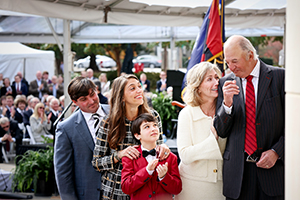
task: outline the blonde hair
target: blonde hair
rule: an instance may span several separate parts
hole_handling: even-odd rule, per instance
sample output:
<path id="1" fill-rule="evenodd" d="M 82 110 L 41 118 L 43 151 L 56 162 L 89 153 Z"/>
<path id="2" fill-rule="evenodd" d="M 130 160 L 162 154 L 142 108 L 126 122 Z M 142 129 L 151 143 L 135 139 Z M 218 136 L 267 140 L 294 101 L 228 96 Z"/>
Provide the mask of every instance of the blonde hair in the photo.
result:
<path id="1" fill-rule="evenodd" d="M 220 79 L 221 75 L 221 72 L 218 67 L 218 66 L 209 62 L 202 62 L 200 63 L 195 65 L 189 70 L 187 75 L 186 90 L 184 97 L 183 96 L 184 101 L 187 105 L 194 106 L 200 106 L 203 102 L 198 92 L 199 87 L 203 81 L 205 76 L 209 70 L 215 70 Z"/>
<path id="2" fill-rule="evenodd" d="M 39 107 L 43 107 L 46 108 L 45 107 L 43 103 L 39 102 L 41 103 L 37 103 L 34 109 L 34 111 L 32 115 L 34 117 L 37 119 L 39 118 L 39 116 L 38 111 Z M 44 108 L 44 120 L 47 120 L 47 117 L 45 113 L 45 109 Z"/>

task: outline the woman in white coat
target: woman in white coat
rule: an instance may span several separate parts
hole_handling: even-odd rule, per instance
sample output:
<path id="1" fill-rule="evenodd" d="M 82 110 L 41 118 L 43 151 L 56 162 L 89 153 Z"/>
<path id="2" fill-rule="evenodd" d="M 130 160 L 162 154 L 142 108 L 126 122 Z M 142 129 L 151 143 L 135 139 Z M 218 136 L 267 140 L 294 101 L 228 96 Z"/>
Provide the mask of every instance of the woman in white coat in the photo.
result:
<path id="1" fill-rule="evenodd" d="M 179 169 L 182 180 L 182 192 L 174 198 L 183 200 L 192 199 L 215 200 L 226 199 L 222 194 L 222 154 L 225 148 L 226 141 L 218 137 L 212 125 L 212 122 L 215 114 L 216 102 L 218 95 L 218 86 L 221 73 L 217 66 L 207 62 L 202 62 L 194 66 L 187 74 L 187 83 L 186 92 L 184 98 L 184 102 L 188 105 L 179 113 L 177 136 L 177 145 L 181 162 L 179 166 Z"/>

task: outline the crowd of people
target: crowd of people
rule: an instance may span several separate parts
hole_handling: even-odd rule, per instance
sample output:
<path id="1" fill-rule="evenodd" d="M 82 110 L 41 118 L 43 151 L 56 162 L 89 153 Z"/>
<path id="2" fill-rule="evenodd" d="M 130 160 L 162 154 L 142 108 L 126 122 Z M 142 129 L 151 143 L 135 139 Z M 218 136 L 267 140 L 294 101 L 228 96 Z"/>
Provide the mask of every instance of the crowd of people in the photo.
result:
<path id="1" fill-rule="evenodd" d="M 63 80 L 54 75 L 49 80 L 49 73 L 46 71 L 42 72 L 37 70 L 36 75 L 36 79 L 29 82 L 24 78 L 22 72 L 17 72 L 12 83 L 4 74 L 0 74 L 1 83 L 0 88 L 0 118 L 2 119 L 1 124 L 4 125 L 0 127 L 0 145 L 6 144 L 5 149 L 8 152 L 18 154 L 18 148 L 22 143 L 22 139 L 30 137 L 26 125 L 30 128 L 34 139 L 37 143 L 41 143 L 45 140 L 41 136 L 52 137 L 55 133 L 53 124 L 64 108 L 64 97 Z M 0 151 L 0 162 L 3 162 L 2 157 L 2 151 Z"/>
<path id="2" fill-rule="evenodd" d="M 60 94 L 57 77 L 48 80 L 48 74 L 37 72 L 35 80 L 26 85 L 26 80 L 18 73 L 13 84 L 4 77 L 0 100 L 1 108 L 0 130 L 5 133 L 0 140 L 21 143 L 19 129 L 30 123 L 36 141 L 41 141 L 41 135 L 55 134 L 54 165 L 56 180 L 61 199 L 66 200 L 105 199 L 202 199 L 219 200 L 223 199 L 256 200 L 277 200 L 284 199 L 284 112 L 285 107 L 284 86 L 285 69 L 268 66 L 259 59 L 252 44 L 243 36 L 233 35 L 224 43 L 224 58 L 232 73 L 222 77 L 218 67 L 208 62 L 201 62 L 188 71 L 186 80 L 187 84 L 184 100 L 186 107 L 178 114 L 177 147 L 181 163 L 177 165 L 177 158 L 163 142 L 162 135 L 162 123 L 159 113 L 148 105 L 146 95 L 150 87 L 146 75 L 142 73 L 139 78 L 132 74 L 124 74 L 115 79 L 111 85 L 104 73 L 95 79 L 92 68 L 82 72 L 80 77 L 73 78 L 68 86 L 68 93 L 75 107 L 80 108 L 66 119 L 58 123 L 56 130 L 53 124 L 64 105 L 58 98 Z M 158 92 L 168 90 L 166 72 L 161 72 L 157 87 Z"/>

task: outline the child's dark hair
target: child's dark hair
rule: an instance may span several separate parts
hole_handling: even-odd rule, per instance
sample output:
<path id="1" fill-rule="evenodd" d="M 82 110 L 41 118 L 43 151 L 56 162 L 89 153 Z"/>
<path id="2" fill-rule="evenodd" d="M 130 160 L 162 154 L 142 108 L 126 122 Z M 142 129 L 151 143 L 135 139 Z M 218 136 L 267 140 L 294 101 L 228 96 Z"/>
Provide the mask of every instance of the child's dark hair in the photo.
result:
<path id="1" fill-rule="evenodd" d="M 132 122 L 131 129 L 131 133 L 133 134 L 133 138 L 135 138 L 134 135 L 135 133 L 140 134 L 140 127 L 143 122 L 153 122 L 157 123 L 157 121 L 153 115 L 148 113 L 144 113 L 140 115 Z"/>

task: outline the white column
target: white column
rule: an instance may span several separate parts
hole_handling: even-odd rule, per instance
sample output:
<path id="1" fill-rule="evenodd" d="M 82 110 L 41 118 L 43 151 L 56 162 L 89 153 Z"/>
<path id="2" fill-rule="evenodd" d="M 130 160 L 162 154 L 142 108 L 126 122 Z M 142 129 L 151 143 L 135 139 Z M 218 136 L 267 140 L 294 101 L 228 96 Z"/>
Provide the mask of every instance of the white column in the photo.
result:
<path id="1" fill-rule="evenodd" d="M 300 45 L 300 40 L 299 36 L 300 30 L 300 11 L 299 13 L 300 1 L 298 0 L 287 0 L 286 17 L 286 53 L 285 51 L 286 58 L 286 75 L 285 79 L 286 89 L 286 103 L 285 138 L 285 199 L 287 200 L 300 198 L 300 169 L 299 171 L 300 161 L 299 157 L 300 149 L 300 130 L 299 126 L 300 120 L 300 90 L 299 83 L 300 69 L 299 65 Z"/>
<path id="2" fill-rule="evenodd" d="M 64 40 L 63 52 L 64 68 L 64 91 L 65 99 L 64 103 L 65 108 L 68 106 L 71 101 L 69 96 L 68 93 L 68 84 L 70 83 L 71 79 L 71 72 L 73 68 L 73 63 L 72 58 L 71 47 L 70 36 L 71 38 L 70 31 L 70 20 L 64 20 L 63 23 L 64 30 L 63 34 Z M 70 109 L 66 112 L 65 117 L 66 117 L 70 116 L 71 112 L 71 109 Z"/>

